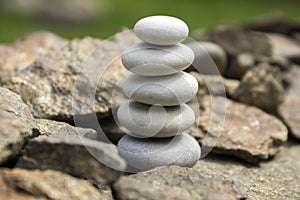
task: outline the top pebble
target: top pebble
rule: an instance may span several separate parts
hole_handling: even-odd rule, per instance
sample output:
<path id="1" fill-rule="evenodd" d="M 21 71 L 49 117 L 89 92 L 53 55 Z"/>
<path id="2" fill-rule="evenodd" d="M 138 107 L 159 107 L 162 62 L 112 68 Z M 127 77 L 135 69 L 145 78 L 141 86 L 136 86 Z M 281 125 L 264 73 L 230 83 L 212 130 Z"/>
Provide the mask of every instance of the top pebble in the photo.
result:
<path id="1" fill-rule="evenodd" d="M 144 42 L 156 45 L 174 45 L 180 42 L 181 42 L 187 38 L 189 31 L 187 24 L 181 20 L 177 18 L 168 16 L 151 16 L 142 19 L 137 22 L 134 27 L 134 31 L 137 37 L 144 41 Z"/>

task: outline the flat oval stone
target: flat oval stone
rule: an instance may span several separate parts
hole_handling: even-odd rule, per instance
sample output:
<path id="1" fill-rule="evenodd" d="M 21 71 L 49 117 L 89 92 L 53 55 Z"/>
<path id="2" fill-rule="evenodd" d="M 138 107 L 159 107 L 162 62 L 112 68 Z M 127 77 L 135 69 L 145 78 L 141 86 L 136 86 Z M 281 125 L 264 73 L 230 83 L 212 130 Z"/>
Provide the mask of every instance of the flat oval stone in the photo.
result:
<path id="1" fill-rule="evenodd" d="M 194 53 L 191 48 L 183 44 L 179 44 L 170 46 L 161 46 L 153 45 L 142 42 L 131 46 L 123 53 L 122 58 L 122 62 L 125 68 L 134 73 L 138 75 L 147 76 L 157 76 L 173 74 L 183 70 L 190 66 L 193 62 L 194 58 Z"/>
<path id="2" fill-rule="evenodd" d="M 134 27 L 134 31 L 137 37 L 144 41 L 145 42 L 152 44 L 159 45 L 173 45 L 178 43 L 186 39 L 188 35 L 189 31 L 187 24 L 183 21 L 177 18 L 168 16 L 152 16 L 141 19 L 137 22 Z"/>
<path id="3" fill-rule="evenodd" d="M 164 76 L 150 77 L 140 76 L 132 74 L 126 77 L 123 83 L 123 91 L 126 96 L 131 99 L 135 101 L 143 103 L 152 105 L 157 104 L 164 106 L 172 106 L 181 104 L 189 101 L 194 98 L 197 92 L 198 88 L 198 84 L 196 79 L 191 75 L 185 72 L 180 72 L 170 75 Z"/>
<path id="4" fill-rule="evenodd" d="M 120 124 L 130 131 L 128 134 L 137 137 L 169 137 L 174 136 L 181 133 L 190 128 L 193 124 L 195 120 L 195 115 L 192 109 L 188 105 L 184 104 L 178 105 L 180 106 L 165 107 L 157 105 L 152 106 L 132 101 L 128 101 L 120 106 L 117 113 L 117 116 Z"/>
<path id="5" fill-rule="evenodd" d="M 191 167 L 200 159 L 201 151 L 200 147 L 196 140 L 193 137 L 186 133 L 184 133 L 174 137 L 166 138 L 137 138 L 130 136 L 126 135 L 119 141 L 117 146 L 121 157 L 123 157 L 127 162 L 129 166 L 129 170 L 132 172 L 143 171 L 151 169 L 156 167 L 163 166 L 176 165 L 184 167 Z"/>

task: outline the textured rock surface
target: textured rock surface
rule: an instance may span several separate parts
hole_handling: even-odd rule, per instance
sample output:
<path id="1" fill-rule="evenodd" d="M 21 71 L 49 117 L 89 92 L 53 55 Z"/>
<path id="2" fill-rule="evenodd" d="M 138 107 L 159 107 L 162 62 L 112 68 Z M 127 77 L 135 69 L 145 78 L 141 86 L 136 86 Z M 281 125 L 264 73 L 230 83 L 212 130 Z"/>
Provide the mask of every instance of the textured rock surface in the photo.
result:
<path id="1" fill-rule="evenodd" d="M 299 99 L 300 91 L 300 68 L 298 67 L 293 67 L 289 73 L 288 74 L 288 79 L 290 86 L 287 91 L 285 99 L 283 103 L 279 108 L 279 112 L 289 127 L 291 132 L 295 137 L 300 139 L 300 103 Z"/>
<path id="2" fill-rule="evenodd" d="M 135 172 L 148 170 L 156 167 L 161 166 L 176 165 L 186 167 L 192 167 L 199 159 L 201 154 L 201 150 L 199 145 L 195 139 L 186 133 L 183 133 L 174 137 L 162 138 L 137 138 L 126 135 L 119 141 L 118 145 L 118 149 L 121 155 L 127 162 L 129 167 L 128 170 L 130 172 Z"/>
<path id="3" fill-rule="evenodd" d="M 261 64 L 250 70 L 244 75 L 239 86 L 235 91 L 233 95 L 235 99 L 241 102 L 248 104 L 253 105 L 271 113 L 276 113 L 279 105 L 283 102 L 285 93 L 282 84 L 282 80 L 280 70 L 265 63 L 266 64 Z"/>
<path id="4" fill-rule="evenodd" d="M 192 168 L 183 168 L 175 166 L 157 168 L 150 171 L 128 176 L 122 177 L 119 181 L 114 184 L 113 188 L 115 191 L 116 199 L 131 199 L 135 200 L 140 199 L 193 199 L 197 200 L 201 199 L 205 200 L 210 199 L 212 200 L 217 199 L 243 199 L 247 196 L 240 188 L 238 184 L 233 180 L 207 168 L 197 165 Z"/>
<path id="5" fill-rule="evenodd" d="M 103 117 L 108 115 L 110 111 L 110 103 L 112 91 L 116 83 L 127 74 L 126 70 L 122 67 L 119 58 L 122 51 L 128 46 L 138 39 L 128 31 L 116 36 L 114 41 L 100 41 L 92 38 L 74 39 L 59 51 L 53 51 L 39 58 L 32 64 L 10 80 L 5 86 L 20 94 L 23 100 L 30 108 L 35 117 L 68 121 L 75 115 L 85 116 L 92 113 L 96 112 L 99 117 Z"/>
<path id="6" fill-rule="evenodd" d="M 110 183 L 117 179 L 120 173 L 114 169 L 125 170 L 125 162 L 119 156 L 117 150 L 114 145 L 95 141 L 83 137 L 71 136 L 52 135 L 47 137 L 41 137 L 31 140 L 27 145 L 17 164 L 18 167 L 33 169 L 54 169 L 68 173 L 78 177 L 89 179 L 97 184 L 102 185 L 106 183 Z M 109 168 L 111 167 L 116 169 Z"/>
<path id="7" fill-rule="evenodd" d="M 63 173 L 55 171 L 49 170 L 44 171 L 34 170 L 28 170 L 16 168 L 17 169 L 0 169 L 0 198 L 7 199 L 74 199 L 89 199 L 87 200 L 94 199 L 96 200 L 101 199 L 107 200 L 112 199 L 107 194 L 103 194 L 92 185 L 84 180 L 80 180 Z"/>
<path id="8" fill-rule="evenodd" d="M 217 153 L 233 155 L 238 157 L 251 163 L 256 163 L 261 160 L 265 160 L 277 154 L 283 144 L 287 139 L 287 129 L 283 123 L 274 117 L 264 112 L 257 108 L 234 102 L 228 99 L 225 100 L 221 97 L 206 96 L 202 98 L 200 116 L 197 122 L 199 123 L 199 131 L 204 133 L 208 132 L 202 141 L 202 146 L 207 147 L 213 147 L 213 151 Z M 215 106 L 211 107 L 211 97 Z M 222 110 L 223 103 L 225 103 L 226 109 Z M 225 122 L 223 119 L 225 115 Z"/>
<path id="9" fill-rule="evenodd" d="M 14 75 L 22 70 L 32 63 L 36 58 L 50 51 L 58 50 L 68 42 L 66 40 L 52 33 L 46 32 L 34 32 L 27 35 L 22 39 L 12 44 L 8 45 L 0 45 L 0 83 L 6 81 Z"/>

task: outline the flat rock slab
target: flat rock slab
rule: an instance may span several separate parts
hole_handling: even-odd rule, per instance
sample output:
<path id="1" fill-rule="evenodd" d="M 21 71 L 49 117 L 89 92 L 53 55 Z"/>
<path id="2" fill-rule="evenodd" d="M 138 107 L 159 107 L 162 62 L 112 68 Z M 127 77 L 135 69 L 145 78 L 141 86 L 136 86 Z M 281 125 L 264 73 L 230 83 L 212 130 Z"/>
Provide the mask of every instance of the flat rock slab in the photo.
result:
<path id="1" fill-rule="evenodd" d="M 99 118 L 110 115 L 112 92 L 118 82 L 128 74 L 127 70 L 121 66 L 120 56 L 124 49 L 138 39 L 129 32 L 124 33 L 116 36 L 114 41 L 103 41 L 87 37 L 83 39 L 74 39 L 65 46 L 59 50 L 51 51 L 35 60 L 32 64 L 6 82 L 4 86 L 19 94 L 23 100 L 29 107 L 34 116 L 38 118 L 53 119 L 61 121 L 71 121 L 74 115 L 85 116 L 96 113 Z"/>
<path id="2" fill-rule="evenodd" d="M 285 99 L 283 103 L 279 108 L 279 111 L 284 120 L 290 128 L 291 132 L 296 138 L 300 139 L 300 103 L 299 99 L 300 93 L 300 68 L 298 67 L 293 67 L 289 73 L 288 77 L 289 75 L 288 81 L 290 82 L 290 86 L 288 90 L 287 91 Z"/>
<path id="3" fill-rule="evenodd" d="M 300 152 L 300 146 L 295 143 L 286 143 L 280 152 L 271 162 L 261 162 L 258 167 L 247 164 L 243 164 L 237 159 L 228 157 L 228 156 L 212 154 L 198 162 L 193 169 L 197 171 L 200 170 L 208 170 L 211 175 L 215 173 L 220 174 L 235 180 L 246 193 L 249 199 L 262 200 L 268 199 L 272 200 L 285 199 L 300 199 L 300 172 L 299 174 L 300 164 L 299 154 Z"/>
<path id="4" fill-rule="evenodd" d="M 204 148 L 209 148 L 213 147 L 213 152 L 217 153 L 233 155 L 251 163 L 256 163 L 261 160 L 265 160 L 277 154 L 280 149 L 280 147 L 287 139 L 288 131 L 284 124 L 276 118 L 255 107 L 249 106 L 226 99 L 224 97 L 204 96 L 200 102 L 201 106 L 200 115 L 198 121 L 199 131 L 202 132 L 202 138 L 200 138 L 200 142 Z M 211 100 L 213 101 L 215 106 L 211 108 Z M 224 107 L 224 102 L 227 109 L 223 110 L 220 108 Z M 204 137 L 203 133 L 207 133 Z"/>
<path id="5" fill-rule="evenodd" d="M 43 169 L 41 170 L 50 169 L 59 170 L 78 177 L 89 179 L 96 184 L 101 185 L 115 181 L 121 173 L 116 170 L 124 170 L 126 166 L 125 161 L 119 157 L 117 149 L 114 145 L 100 142 L 83 137 L 67 135 L 53 135 L 46 137 L 41 137 L 31 140 L 27 145 L 22 155 L 18 161 L 17 166 L 22 168 L 37 169 Z"/>
<path id="6" fill-rule="evenodd" d="M 211 199 L 242 199 L 246 198 L 246 194 L 240 189 L 239 185 L 230 178 L 225 178 L 222 174 L 210 173 L 210 169 L 206 168 L 198 167 L 196 171 L 194 168 L 185 168 L 174 166 L 162 167 L 154 169 L 150 171 L 128 176 L 124 176 L 113 185 L 113 189 L 115 192 L 116 199 L 130 199 L 134 200 L 141 199 L 193 199 L 204 199 L 202 200 Z"/>
<path id="7" fill-rule="evenodd" d="M 0 45 L 0 56 L 1 54 L 0 61 L 0 83 L 8 80 L 17 73 L 29 65 L 38 57 L 42 55 L 47 53 L 48 51 L 52 51 L 57 50 L 67 44 L 67 40 L 64 39 L 54 34 L 49 32 L 40 31 L 38 32 L 34 32 L 27 35 L 21 39 L 12 44 L 6 45 Z"/>
<path id="8" fill-rule="evenodd" d="M 79 179 L 57 171 L 49 170 L 44 171 L 36 170 L 29 170 L 17 168 L 13 169 L 0 169 L 0 198 L 3 199 L 77 199 L 79 200 L 83 199 L 90 200 L 94 199 L 96 200 L 101 199 L 106 200 L 113 199 L 108 195 L 102 193 L 98 190 L 91 184 L 84 180 Z"/>

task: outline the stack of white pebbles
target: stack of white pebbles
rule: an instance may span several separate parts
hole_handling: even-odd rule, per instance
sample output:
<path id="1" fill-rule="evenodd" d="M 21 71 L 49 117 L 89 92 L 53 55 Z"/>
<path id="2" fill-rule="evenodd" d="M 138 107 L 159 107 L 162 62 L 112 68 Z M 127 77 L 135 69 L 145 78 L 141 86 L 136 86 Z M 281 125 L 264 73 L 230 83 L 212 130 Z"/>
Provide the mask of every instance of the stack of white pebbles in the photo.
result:
<path id="1" fill-rule="evenodd" d="M 182 71 L 192 64 L 194 57 L 194 52 L 187 46 L 180 43 L 187 38 L 189 30 L 187 25 L 181 20 L 173 17 L 165 16 L 151 16 L 142 19 L 137 22 L 134 27 L 134 32 L 143 42 L 134 45 L 128 48 L 126 52 L 122 55 L 122 62 L 125 68 L 133 73 L 126 77 L 123 83 L 123 91 L 126 96 L 131 99 L 126 103 L 120 106 L 117 115 L 120 124 L 128 130 L 128 134 L 121 139 L 118 144 L 118 148 L 122 157 L 125 158 L 131 169 L 139 171 L 148 170 L 155 167 L 169 165 L 177 165 L 187 167 L 191 167 L 199 160 L 201 151 L 199 145 L 195 139 L 185 132 L 194 124 L 195 119 L 195 115 L 193 111 L 186 103 L 195 97 L 198 88 L 198 84 L 195 78 L 187 73 Z"/>

